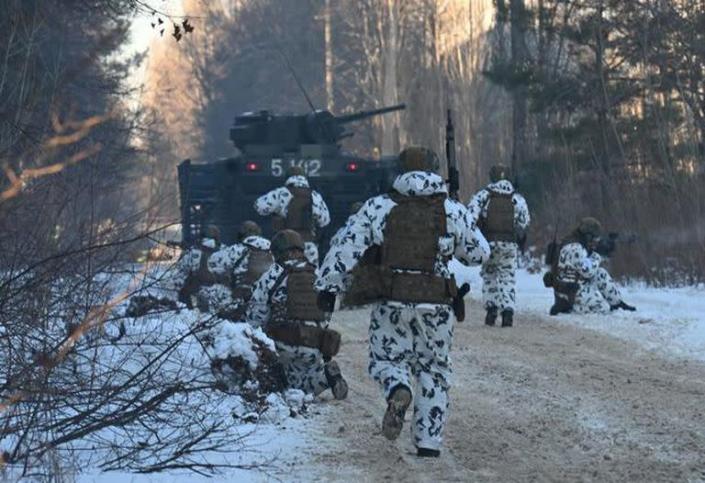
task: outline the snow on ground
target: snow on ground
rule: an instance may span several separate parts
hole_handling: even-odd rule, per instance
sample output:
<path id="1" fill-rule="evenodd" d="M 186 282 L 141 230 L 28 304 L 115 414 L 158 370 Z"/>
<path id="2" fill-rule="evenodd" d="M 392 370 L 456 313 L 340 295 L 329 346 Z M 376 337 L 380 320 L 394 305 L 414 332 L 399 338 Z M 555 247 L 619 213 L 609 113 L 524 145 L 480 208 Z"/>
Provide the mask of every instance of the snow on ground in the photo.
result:
<path id="1" fill-rule="evenodd" d="M 304 437 L 311 422 L 309 418 L 300 417 L 296 418 L 287 418 L 278 424 L 243 424 L 239 429 L 246 438 L 244 450 L 208 458 L 214 462 L 218 462 L 218 458 L 230 464 L 246 466 L 260 466 L 260 468 L 248 469 L 226 469 L 213 476 L 202 476 L 189 471 L 172 471 L 150 474 L 138 474 L 126 472 L 107 472 L 91 471 L 78 475 L 75 483 L 211 483 L 215 482 L 230 483 L 254 483 L 285 480 L 290 468 L 296 466 L 296 475 L 306 479 L 301 473 L 305 465 L 305 459 L 311 444 L 309 438 Z"/>
<path id="2" fill-rule="evenodd" d="M 705 361 L 705 287 L 665 288 L 648 287 L 643 284 L 631 284 L 622 288 L 625 301 L 637 307 L 637 312 L 616 311 L 606 315 L 583 315 L 565 314 L 557 316 L 555 320 L 598 331 L 623 339 L 635 342 L 647 349 L 654 350 L 673 356 L 696 360 Z M 533 274 L 524 269 L 520 269 L 517 274 L 517 313 L 520 321 L 521 310 L 546 315 L 553 302 L 553 291 L 543 286 L 542 272 Z M 454 260 L 452 266 L 459 284 L 469 280 L 471 287 L 470 297 L 479 301 L 482 297 L 482 284 L 479 267 L 466 267 Z"/>

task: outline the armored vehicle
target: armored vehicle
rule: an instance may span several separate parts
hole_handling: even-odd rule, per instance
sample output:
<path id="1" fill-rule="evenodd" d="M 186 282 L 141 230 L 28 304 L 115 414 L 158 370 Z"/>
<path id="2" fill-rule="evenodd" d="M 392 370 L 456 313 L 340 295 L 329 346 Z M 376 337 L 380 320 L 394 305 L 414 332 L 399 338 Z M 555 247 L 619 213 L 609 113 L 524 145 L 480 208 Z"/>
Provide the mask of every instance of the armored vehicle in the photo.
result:
<path id="1" fill-rule="evenodd" d="M 340 141 L 353 134 L 345 131 L 346 124 L 374 116 L 404 109 L 404 104 L 341 116 L 336 116 L 323 109 L 300 115 L 277 115 L 268 111 L 248 112 L 237 116 L 230 131 L 230 137 L 238 152 L 234 157 L 206 163 L 197 163 L 187 159 L 179 165 L 178 170 L 182 225 L 182 244 L 187 247 L 197 241 L 203 225 L 214 224 L 220 228 L 222 242 L 234 244 L 239 223 L 250 218 L 262 223 L 267 235 L 272 234 L 268 223 L 256 214 L 253 206 L 255 199 L 270 190 L 283 185 L 288 169 L 293 166 L 300 166 L 307 175 L 311 186 L 322 194 L 331 212 L 331 223 L 320 240 L 323 244 L 347 218 L 352 204 L 389 189 L 396 172 L 396 157 L 373 159 L 364 158 L 342 151 Z"/>

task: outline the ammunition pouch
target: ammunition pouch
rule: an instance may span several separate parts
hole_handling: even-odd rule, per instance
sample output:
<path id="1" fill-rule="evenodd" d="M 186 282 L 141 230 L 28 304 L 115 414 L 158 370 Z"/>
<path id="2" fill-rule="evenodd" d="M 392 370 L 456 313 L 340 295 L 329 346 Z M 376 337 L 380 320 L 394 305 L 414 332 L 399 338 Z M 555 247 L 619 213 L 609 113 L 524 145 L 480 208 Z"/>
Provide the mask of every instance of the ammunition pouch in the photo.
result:
<path id="1" fill-rule="evenodd" d="M 449 280 L 434 274 L 424 273 L 402 272 L 392 271 L 388 277 L 384 277 L 391 282 L 387 289 L 387 293 L 384 299 L 402 302 L 417 303 L 452 304 L 452 300 L 457 296 L 457 289 L 454 279 Z"/>
<path id="2" fill-rule="evenodd" d="M 555 300 L 554 309 L 559 313 L 567 313 L 571 312 L 574 306 L 577 294 L 580 287 L 579 283 L 575 282 L 566 282 L 556 278 L 553 279 L 553 284 Z"/>
<path id="3" fill-rule="evenodd" d="M 544 274 L 543 279 L 543 283 L 546 288 L 550 288 L 553 287 L 554 279 L 553 272 L 549 271 Z"/>
<path id="4" fill-rule="evenodd" d="M 363 305 L 384 300 L 389 300 L 410 303 L 428 303 L 453 305 L 453 300 L 458 294 L 454 279 L 446 279 L 438 275 L 420 272 L 401 272 L 377 265 L 360 265 L 353 273 L 353 283 L 350 290 L 346 294 L 344 300 L 346 305 L 351 306 Z"/>
<path id="5" fill-rule="evenodd" d="M 290 323 L 286 324 L 277 324 L 267 328 L 266 333 L 270 338 L 281 343 L 297 347 L 306 347 L 316 349 L 320 351 L 324 358 L 330 358 L 336 355 L 339 351 L 341 343 L 341 335 L 336 331 L 329 329 L 311 326 L 300 323 Z"/>

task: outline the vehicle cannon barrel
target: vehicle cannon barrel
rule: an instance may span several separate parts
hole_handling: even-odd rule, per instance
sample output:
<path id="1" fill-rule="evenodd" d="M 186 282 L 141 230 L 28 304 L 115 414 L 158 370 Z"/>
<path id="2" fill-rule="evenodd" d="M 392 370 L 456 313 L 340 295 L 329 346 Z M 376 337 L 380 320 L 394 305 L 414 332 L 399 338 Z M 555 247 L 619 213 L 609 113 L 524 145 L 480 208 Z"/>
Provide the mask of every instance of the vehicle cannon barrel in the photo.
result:
<path id="1" fill-rule="evenodd" d="M 336 117 L 336 121 L 340 124 L 343 124 L 356 121 L 375 116 L 406 109 L 406 104 L 397 104 L 399 105 L 390 106 L 377 109 L 364 111 L 360 111 L 356 113 Z"/>

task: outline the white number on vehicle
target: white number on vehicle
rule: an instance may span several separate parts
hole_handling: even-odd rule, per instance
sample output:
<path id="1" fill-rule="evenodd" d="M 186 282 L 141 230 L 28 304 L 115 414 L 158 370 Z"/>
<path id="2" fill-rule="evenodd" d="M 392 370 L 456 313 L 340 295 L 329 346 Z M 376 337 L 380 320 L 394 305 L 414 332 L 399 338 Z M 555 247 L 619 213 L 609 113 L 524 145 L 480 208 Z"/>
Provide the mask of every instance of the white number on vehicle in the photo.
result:
<path id="1" fill-rule="evenodd" d="M 317 177 L 321 175 L 322 161 L 319 159 L 309 159 L 299 160 L 293 159 L 289 160 L 275 159 L 271 159 L 271 172 L 272 176 L 279 177 L 283 176 L 289 168 L 296 166 L 301 167 L 306 175 L 310 177 Z"/>

